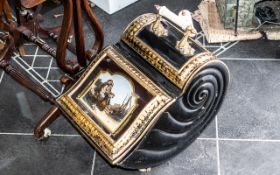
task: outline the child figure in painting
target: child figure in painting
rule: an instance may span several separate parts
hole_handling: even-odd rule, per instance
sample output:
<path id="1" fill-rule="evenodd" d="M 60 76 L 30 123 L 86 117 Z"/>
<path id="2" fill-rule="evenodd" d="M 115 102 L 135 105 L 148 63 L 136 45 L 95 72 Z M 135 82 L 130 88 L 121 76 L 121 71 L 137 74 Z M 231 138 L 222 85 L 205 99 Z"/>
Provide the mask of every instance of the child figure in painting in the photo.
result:
<path id="1" fill-rule="evenodd" d="M 94 103 L 93 108 L 95 104 L 101 112 L 102 111 L 109 105 L 110 105 L 110 101 L 115 95 L 116 94 L 112 93 L 112 89 L 114 85 L 114 84 L 113 80 L 109 80 L 103 83 L 96 83 L 97 86 L 94 88 L 92 88 L 89 94 L 93 103 Z M 99 79 L 98 81 L 100 81 Z M 101 85 L 98 85 L 99 84 Z"/>

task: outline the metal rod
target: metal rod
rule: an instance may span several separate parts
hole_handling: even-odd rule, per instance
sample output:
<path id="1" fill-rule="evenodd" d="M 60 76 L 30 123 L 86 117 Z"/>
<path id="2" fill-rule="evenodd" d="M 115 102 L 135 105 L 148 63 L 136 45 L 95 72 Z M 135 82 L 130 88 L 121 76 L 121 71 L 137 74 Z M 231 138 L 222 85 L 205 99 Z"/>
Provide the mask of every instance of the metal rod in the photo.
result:
<path id="1" fill-rule="evenodd" d="M 236 12 L 235 25 L 235 36 L 239 35 L 238 34 L 237 30 L 238 28 L 238 24 L 239 10 L 239 0 L 237 0 L 236 7 Z"/>

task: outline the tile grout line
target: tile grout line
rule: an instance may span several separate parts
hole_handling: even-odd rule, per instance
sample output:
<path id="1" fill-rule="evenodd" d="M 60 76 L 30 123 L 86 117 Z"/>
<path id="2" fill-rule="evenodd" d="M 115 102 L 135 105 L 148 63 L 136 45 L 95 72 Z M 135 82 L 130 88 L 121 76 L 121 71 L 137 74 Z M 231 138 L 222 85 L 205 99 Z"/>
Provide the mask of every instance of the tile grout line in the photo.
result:
<path id="1" fill-rule="evenodd" d="M 247 142 L 272 142 L 276 143 L 280 142 L 280 140 L 265 139 L 233 139 L 227 138 L 218 139 L 221 141 L 232 141 Z"/>
<path id="2" fill-rule="evenodd" d="M 39 55 L 37 54 L 36 56 L 39 57 L 52 57 L 49 55 Z M 34 57 L 35 55 L 24 55 L 24 57 Z"/>
<path id="3" fill-rule="evenodd" d="M 213 138 L 197 138 L 198 140 L 213 141 L 219 140 L 220 141 L 226 141 L 241 142 L 267 142 L 276 143 L 280 143 L 280 140 L 264 139 L 240 139 L 224 138 L 217 138 L 219 139 Z"/>
<path id="4" fill-rule="evenodd" d="M 83 137 L 81 135 L 77 134 L 51 134 L 51 136 L 58 137 Z"/>
<path id="5" fill-rule="evenodd" d="M 229 61 L 280 61 L 280 58 L 219 58 L 220 60 Z"/>
<path id="6" fill-rule="evenodd" d="M 32 67 L 35 69 L 49 69 L 48 67 Z M 51 67 L 50 69 L 53 70 L 58 70 L 60 68 L 56 67 Z"/>
<path id="7" fill-rule="evenodd" d="M 0 135 L 5 135 L 18 136 L 31 136 L 35 134 L 32 133 L 0 133 Z"/>
<path id="8" fill-rule="evenodd" d="M 35 54 L 34 54 L 31 66 L 33 68 L 36 60 L 37 58 L 37 54 L 39 50 L 39 47 L 37 45 L 35 52 Z"/>
<path id="9" fill-rule="evenodd" d="M 197 140 L 214 141 L 224 141 L 241 142 L 261 142 L 280 143 L 280 140 L 274 139 L 275 140 L 271 139 L 241 139 L 223 138 L 208 138 L 198 137 Z M 31 136 L 35 135 L 32 133 L 14 133 L 2 132 L 4 133 L 0 133 L 0 135 L 4 135 L 19 136 Z M 81 137 L 81 135 L 79 134 L 51 134 L 51 138 L 52 136 L 57 137 Z"/>
<path id="10" fill-rule="evenodd" d="M 60 95 L 59 94 L 61 93 L 56 89 L 47 81 L 46 81 L 44 77 L 43 76 L 33 69 L 35 68 L 33 67 L 28 64 L 23 60 L 22 59 L 19 55 L 14 55 L 16 56 L 12 57 L 15 62 L 22 68 L 33 78 L 41 85 L 47 90 L 54 96 Z M 23 61 L 24 61 L 24 62 L 28 68 L 27 70 L 19 61 L 20 60 Z M 48 84 L 49 88 L 50 86 L 52 90 L 51 90 L 44 85 L 45 83 Z M 33 70 L 34 73 L 30 73 L 32 72 L 29 70 Z M 54 92 L 58 94 L 56 95 L 54 93 Z M 40 78 L 41 80 L 38 79 Z M 17 60 L 18 58 L 19 60 Z"/>
<path id="11" fill-rule="evenodd" d="M 227 51 L 231 48 L 239 43 L 239 41 L 235 41 L 237 42 L 230 42 L 223 45 L 218 49 L 215 51 L 212 52 L 217 56 L 219 56 Z M 220 50 L 221 49 L 220 53 L 218 50 Z M 216 52 L 217 51 L 219 52 Z"/>
<path id="12" fill-rule="evenodd" d="M 49 77 L 50 72 L 53 62 L 53 58 L 51 58 L 50 62 L 47 73 L 45 80 L 46 79 L 47 82 Z"/>
<path id="13" fill-rule="evenodd" d="M 93 158 L 91 171 L 91 175 L 95 174 L 94 173 L 95 164 L 96 156 L 96 149 L 94 152 Z"/>
<path id="14" fill-rule="evenodd" d="M 206 44 L 206 37 L 204 33 L 202 32 L 204 31 L 200 31 L 195 39 L 195 40 L 200 42 L 201 44 L 202 42 L 203 47 L 208 48 L 206 49 L 213 48 L 218 48 L 214 50 L 213 49 L 212 53 L 217 56 L 218 56 L 224 53 L 234 46 L 238 44 L 240 42 L 238 41 L 229 42 L 219 43 L 219 45 L 212 45 L 209 43 Z"/>
<path id="15" fill-rule="evenodd" d="M 0 133 L 0 135 L 4 135 L 19 136 L 34 136 L 34 134 L 32 133 Z M 50 138 L 51 137 L 81 137 L 81 135 L 77 134 L 51 134 Z"/>
<path id="16" fill-rule="evenodd" d="M 218 119 L 216 115 L 215 119 L 216 131 L 216 147 L 217 151 L 216 149 L 217 153 L 217 167 L 218 175 L 221 175 L 220 168 L 220 153 L 219 144 L 219 140 L 218 125 Z"/>
<path id="17" fill-rule="evenodd" d="M 211 141 L 224 141 L 241 142 L 265 142 L 276 143 L 280 143 L 280 140 L 274 139 L 243 139 L 225 138 L 204 138 L 200 137 L 196 139 L 198 140 Z M 0 133 L 0 135 L 5 135 L 18 136 L 32 136 L 35 134 L 31 133 L 11 133 L 3 132 L 5 133 Z M 79 134 L 51 134 L 51 138 L 52 136 L 57 137 L 81 137 L 81 135 Z"/>
<path id="18" fill-rule="evenodd" d="M 0 84 L 1 84 L 5 73 L 3 70 L 0 77 Z"/>

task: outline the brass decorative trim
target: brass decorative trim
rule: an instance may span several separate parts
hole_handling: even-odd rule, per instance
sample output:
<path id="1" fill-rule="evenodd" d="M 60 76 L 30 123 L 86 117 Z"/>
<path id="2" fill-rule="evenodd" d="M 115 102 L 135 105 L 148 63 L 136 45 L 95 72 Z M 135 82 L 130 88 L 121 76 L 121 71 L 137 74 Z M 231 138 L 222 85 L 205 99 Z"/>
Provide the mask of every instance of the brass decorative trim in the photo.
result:
<path id="1" fill-rule="evenodd" d="M 155 22 L 153 23 L 152 24 L 150 28 L 150 30 L 154 32 L 156 36 L 157 35 L 158 37 L 167 36 L 168 36 L 168 30 L 164 28 L 164 27 L 161 23 L 162 17 L 159 15 L 157 15 L 157 18 Z"/>
<path id="2" fill-rule="evenodd" d="M 129 46 L 163 74 L 180 89 L 184 89 L 190 76 L 194 73 L 194 71 L 200 67 L 207 62 L 216 59 L 216 57 L 212 55 L 208 50 L 195 56 L 190 59 L 179 69 L 176 68 L 167 61 L 156 52 L 139 38 L 137 36 L 138 32 L 143 28 L 153 23 L 158 19 L 156 14 L 149 13 L 140 16 L 137 18 L 127 27 L 122 36 L 122 40 Z M 184 33 L 178 29 L 182 34 Z"/>
<path id="3" fill-rule="evenodd" d="M 188 27 L 184 33 L 184 34 L 181 40 L 177 41 L 176 46 L 177 50 L 179 50 L 183 55 L 188 56 L 193 56 L 195 52 L 195 49 L 191 47 L 189 40 L 190 37 L 194 37 L 196 34 L 196 30 L 192 27 Z"/>
<path id="4" fill-rule="evenodd" d="M 161 113 L 173 103 L 174 99 L 165 92 L 141 72 L 133 65 L 121 55 L 111 46 L 109 46 L 100 53 L 88 67 L 87 69 L 76 84 L 59 98 L 57 100 L 58 104 L 60 104 L 61 108 L 66 115 L 75 125 L 85 135 L 88 140 L 96 146 L 97 150 L 101 152 L 110 163 L 115 164 L 119 163 L 134 146 L 144 136 L 157 120 Z M 107 134 L 91 119 L 73 99 L 73 95 L 80 85 L 82 85 L 91 72 L 98 67 L 99 63 L 108 56 L 112 60 L 130 76 L 134 79 L 153 96 L 152 100 L 146 105 L 131 124 L 117 140 L 112 139 L 110 134 Z"/>

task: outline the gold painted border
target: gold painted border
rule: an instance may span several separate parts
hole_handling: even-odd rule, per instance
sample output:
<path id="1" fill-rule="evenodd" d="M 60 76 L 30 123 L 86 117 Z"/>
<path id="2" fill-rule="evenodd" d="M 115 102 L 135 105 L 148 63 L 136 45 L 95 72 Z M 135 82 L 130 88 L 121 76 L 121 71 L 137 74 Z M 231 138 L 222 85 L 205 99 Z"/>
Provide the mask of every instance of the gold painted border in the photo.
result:
<path id="1" fill-rule="evenodd" d="M 156 14 L 149 13 L 140 16 L 130 23 L 130 24 L 125 30 L 122 36 L 122 40 L 135 51 L 138 53 L 152 65 L 168 78 L 172 82 L 181 89 L 184 89 L 188 80 L 189 80 L 191 75 L 200 67 L 207 62 L 216 59 L 210 52 L 206 50 L 205 52 L 198 54 L 191 58 L 179 69 L 176 68 L 167 61 L 156 52 L 139 38 L 137 36 L 140 30 L 146 26 L 152 24 L 156 19 Z M 181 32 L 176 26 L 169 22 L 169 24 L 175 27 Z"/>
<path id="2" fill-rule="evenodd" d="M 77 127 L 87 138 L 106 159 L 113 164 L 119 163 L 133 147 L 136 144 L 140 141 L 157 120 L 161 113 L 167 109 L 175 100 L 160 88 L 120 54 L 111 46 L 109 46 L 100 53 L 88 67 L 84 73 L 74 86 L 60 97 L 56 100 L 66 115 Z M 106 56 L 110 57 L 116 64 L 126 72 L 142 86 L 151 93 L 154 97 L 144 108 L 120 138 L 115 141 L 107 134 L 93 121 L 90 118 L 76 103 L 73 99 L 72 95 L 79 87 L 102 60 L 106 59 Z"/>

